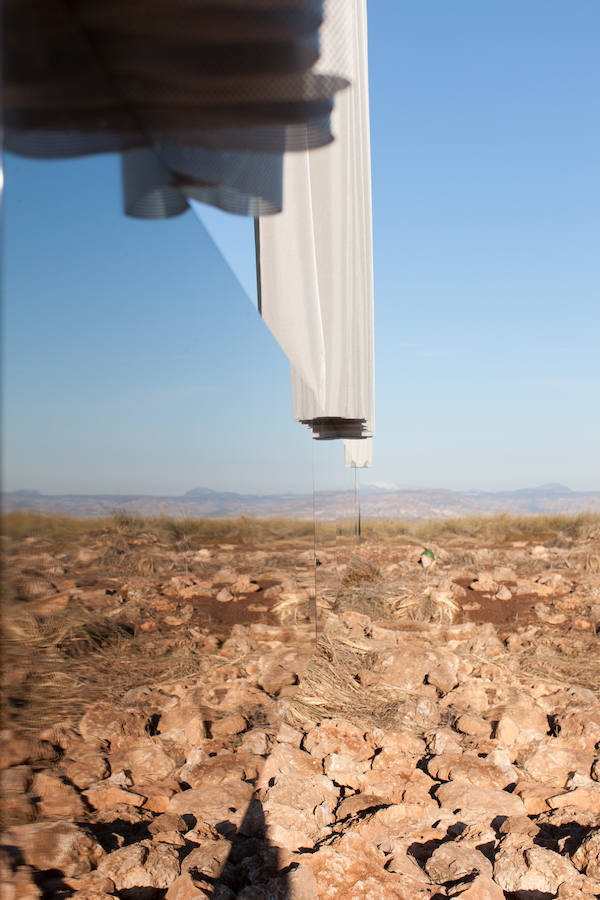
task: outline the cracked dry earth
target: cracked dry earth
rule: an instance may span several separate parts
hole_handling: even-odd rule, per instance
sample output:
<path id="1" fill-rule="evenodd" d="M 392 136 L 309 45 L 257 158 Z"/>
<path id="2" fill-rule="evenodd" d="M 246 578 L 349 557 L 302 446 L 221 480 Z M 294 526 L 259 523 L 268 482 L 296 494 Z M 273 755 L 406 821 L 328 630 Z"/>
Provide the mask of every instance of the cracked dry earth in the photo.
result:
<path id="1" fill-rule="evenodd" d="M 229 544 L 174 547 L 149 534 L 122 532 L 68 540 L 5 540 L 6 577 L 12 593 L 6 607 L 2 784 L 2 898 L 73 897 L 79 900 L 229 898 L 464 900 L 586 900 L 600 896 L 600 700 L 599 692 L 600 540 L 509 541 L 490 545 L 449 539 L 433 547 L 434 562 L 414 540 L 402 539 L 323 550 L 318 575 L 321 632 L 315 647 L 312 552 L 306 543 L 279 541 L 273 551 Z"/>

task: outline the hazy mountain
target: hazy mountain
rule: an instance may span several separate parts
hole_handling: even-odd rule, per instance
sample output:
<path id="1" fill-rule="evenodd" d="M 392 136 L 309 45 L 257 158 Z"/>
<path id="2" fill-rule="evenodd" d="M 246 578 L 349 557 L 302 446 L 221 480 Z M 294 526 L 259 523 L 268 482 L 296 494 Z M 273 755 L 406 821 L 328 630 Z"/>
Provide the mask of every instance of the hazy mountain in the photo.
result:
<path id="1" fill-rule="evenodd" d="M 45 495 L 33 490 L 22 490 L 2 493 L 2 506 L 4 511 L 31 509 L 43 512 L 53 512 L 81 516 L 103 516 L 117 511 L 151 515 L 210 517 L 225 517 L 243 515 L 313 518 L 313 495 L 285 494 L 243 494 L 197 487 L 180 496 L 120 495 Z M 373 484 L 360 492 L 361 516 L 372 518 L 400 518 L 407 519 L 446 518 L 464 515 L 507 512 L 523 514 L 540 513 L 576 513 L 584 511 L 600 512 L 600 492 L 577 492 L 559 484 L 547 484 L 539 487 L 497 492 L 474 491 L 458 492 L 445 489 L 388 489 Z M 331 519 L 354 514 L 354 491 L 326 491 L 317 493 L 316 504 L 319 517 Z"/>

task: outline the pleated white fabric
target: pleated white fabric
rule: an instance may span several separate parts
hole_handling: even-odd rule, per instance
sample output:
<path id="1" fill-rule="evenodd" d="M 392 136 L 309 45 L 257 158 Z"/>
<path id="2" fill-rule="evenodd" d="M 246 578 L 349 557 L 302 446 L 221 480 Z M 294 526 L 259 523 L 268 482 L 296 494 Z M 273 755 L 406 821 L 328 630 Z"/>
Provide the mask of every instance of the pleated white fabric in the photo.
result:
<path id="1" fill-rule="evenodd" d="M 261 302 L 262 316 L 291 361 L 294 418 L 312 427 L 315 438 L 367 438 L 374 432 L 373 280 L 370 151 L 368 94 L 366 0 L 347 0 L 343 8 L 344 22 L 337 28 L 348 40 L 348 69 L 352 86 L 337 95 L 333 118 L 334 142 L 324 148 L 285 157 L 283 179 L 283 213 L 260 220 L 260 264 Z"/>
<path id="2" fill-rule="evenodd" d="M 373 443 L 371 438 L 357 440 L 349 439 L 344 440 L 345 462 L 345 467 L 358 468 L 371 467 L 373 459 L 372 448 Z"/>

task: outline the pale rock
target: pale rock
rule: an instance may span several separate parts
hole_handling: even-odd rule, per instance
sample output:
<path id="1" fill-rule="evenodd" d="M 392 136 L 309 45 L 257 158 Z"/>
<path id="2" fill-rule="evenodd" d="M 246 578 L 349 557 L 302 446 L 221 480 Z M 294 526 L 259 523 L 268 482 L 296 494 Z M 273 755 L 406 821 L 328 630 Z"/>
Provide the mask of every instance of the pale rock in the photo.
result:
<path id="1" fill-rule="evenodd" d="M 307 809 L 301 809 L 277 802 L 271 798 L 263 803 L 262 811 L 267 827 L 267 836 L 271 844 L 292 851 L 311 848 L 320 837 L 325 826 L 333 822 L 333 814 L 323 817 L 316 814 L 319 807 L 314 811 Z M 250 830 L 244 822 L 244 832 Z"/>
<path id="2" fill-rule="evenodd" d="M 112 880 L 117 891 L 146 887 L 160 889 L 166 889 L 180 875 L 180 866 L 178 854 L 175 848 L 165 844 L 154 844 L 150 841 L 145 840 L 113 851 L 104 858 L 98 867 L 98 872 Z"/>
<path id="3" fill-rule="evenodd" d="M 266 790 L 266 802 L 274 802 L 301 810 L 313 812 L 317 806 L 324 804 L 328 806 L 330 811 L 336 807 L 339 796 L 339 790 L 328 776 L 314 774 L 309 776 L 287 773 L 281 777 L 275 779 L 275 783 Z"/>
<path id="4" fill-rule="evenodd" d="M 105 756 L 94 751 L 90 751 L 82 753 L 78 753 L 76 758 L 68 758 L 61 761 L 60 771 L 64 773 L 68 780 L 81 790 L 85 789 L 109 776 L 110 770 Z"/>
<path id="5" fill-rule="evenodd" d="M 537 824 L 528 817 L 523 815 L 519 816 L 510 816 L 502 823 L 499 829 L 499 833 L 503 835 L 526 835 L 534 838 L 538 835 L 540 830 Z"/>
<path id="6" fill-rule="evenodd" d="M 342 754 L 334 753 L 327 756 L 323 761 L 323 768 L 326 776 L 333 781 L 342 786 L 354 788 L 359 788 L 361 783 L 361 777 L 370 767 L 369 761 L 357 761 L 353 757 Z"/>
<path id="7" fill-rule="evenodd" d="M 455 726 L 456 730 L 464 734 L 479 737 L 489 737 L 491 733 L 491 727 L 489 722 L 479 717 L 467 714 L 463 714 L 456 719 Z"/>
<path id="8" fill-rule="evenodd" d="M 237 714 L 233 714 L 222 718 L 211 723 L 211 730 L 213 739 L 224 739 L 241 733 L 245 731 L 247 727 L 247 723 L 243 716 Z"/>
<path id="9" fill-rule="evenodd" d="M 435 849 L 425 866 L 425 870 L 433 882 L 440 884 L 460 879 L 473 874 L 482 874 L 491 877 L 492 873 L 492 864 L 481 852 L 471 847 L 452 842 L 447 842 Z"/>
<path id="10" fill-rule="evenodd" d="M 159 723 L 159 730 L 161 735 L 169 737 L 176 742 L 191 749 L 202 745 L 207 736 L 205 723 L 207 716 L 204 705 L 204 692 L 200 689 L 192 689 L 167 709 L 162 712 Z"/>
<path id="11" fill-rule="evenodd" d="M 488 696 L 483 686 L 477 683 L 477 681 L 471 680 L 472 681 L 462 683 L 448 693 L 441 701 L 441 707 L 451 706 L 468 714 L 480 714 L 486 711 L 489 706 Z"/>
<path id="12" fill-rule="evenodd" d="M 419 757 L 393 748 L 384 748 L 373 758 L 371 766 L 373 772 L 382 773 L 389 773 L 408 781 L 416 767 Z M 368 764 L 364 770 L 368 769 Z"/>
<path id="13" fill-rule="evenodd" d="M 460 672 L 460 660 L 456 655 L 450 651 L 443 648 L 440 648 L 435 650 L 435 661 L 431 666 L 427 674 L 427 682 L 435 687 L 444 695 L 456 687 L 461 679 Z"/>
<path id="14" fill-rule="evenodd" d="M 78 729 L 85 741 L 92 743 L 99 740 L 109 740 L 113 751 L 124 745 L 130 743 L 132 738 L 144 738 L 149 721 L 148 715 L 136 709 L 116 709 L 114 704 L 102 702 L 93 705 L 85 714 L 79 722 Z"/>
<path id="15" fill-rule="evenodd" d="M 427 879 L 423 871 L 413 857 L 409 856 L 405 851 L 399 848 L 391 853 L 386 862 L 386 868 L 389 872 L 409 878 L 417 882 L 427 883 Z"/>
<path id="16" fill-rule="evenodd" d="M 237 572 L 230 568 L 225 567 L 217 571 L 213 577 L 212 582 L 213 586 L 224 585 L 234 585 L 238 578 Z"/>
<path id="17" fill-rule="evenodd" d="M 234 593 L 249 593 L 256 592 L 261 590 L 260 584 L 250 578 L 248 574 L 244 574 L 239 576 L 233 584 L 232 589 Z"/>
<path id="18" fill-rule="evenodd" d="M 154 818 L 148 826 L 149 833 L 153 835 L 168 831 L 173 831 L 181 833 L 187 832 L 187 825 L 184 819 L 180 816 L 176 814 L 163 813 Z"/>
<path id="19" fill-rule="evenodd" d="M 576 705 L 571 702 L 566 709 L 560 711 L 554 718 L 555 726 L 559 732 L 561 741 L 573 749 L 580 750 L 595 757 L 596 745 L 600 746 L 600 705 L 596 702 L 583 705 Z"/>
<path id="20" fill-rule="evenodd" d="M 267 789 L 271 781 L 277 781 L 283 776 L 291 776 L 302 775 L 307 776 L 322 775 L 322 767 L 320 759 L 316 759 L 307 752 L 287 744 L 278 744 L 270 754 L 264 764 L 257 783 L 257 787 Z"/>
<path id="21" fill-rule="evenodd" d="M 536 781 L 518 781 L 513 793 L 522 800 L 528 815 L 535 816 L 543 812 L 548 809 L 548 798 L 555 794 L 555 789 L 545 784 L 541 784 Z"/>
<path id="22" fill-rule="evenodd" d="M 463 749 L 455 733 L 449 729 L 440 729 L 428 735 L 426 748 L 430 754 L 437 755 L 453 756 L 457 758 L 462 755 Z"/>
<path id="23" fill-rule="evenodd" d="M 270 742 L 267 733 L 260 729 L 254 728 L 242 735 L 241 748 L 255 755 L 264 756 L 268 754 Z M 300 746 L 301 736 L 297 746 Z"/>
<path id="24" fill-rule="evenodd" d="M 362 792 L 351 795 L 341 800 L 336 810 L 336 817 L 337 821 L 341 822 L 354 817 L 368 810 L 372 811 L 388 804 L 379 795 Z"/>
<path id="25" fill-rule="evenodd" d="M 524 805 L 520 798 L 503 790 L 496 790 L 488 788 L 475 786 L 462 781 L 451 781 L 439 786 L 436 791 L 436 798 L 440 806 L 450 809 L 468 824 L 472 822 L 484 822 L 489 823 L 498 816 L 522 815 L 526 813 Z"/>
<path id="26" fill-rule="evenodd" d="M 150 737 L 121 749 L 108 757 L 112 771 L 126 770 L 131 776 L 134 785 L 155 781 L 168 776 L 174 771 L 175 765 L 174 761 L 161 747 L 158 742 Z"/>
<path id="27" fill-rule="evenodd" d="M 474 581 L 469 584 L 469 590 L 494 594 L 498 589 L 498 585 L 497 583 L 489 572 L 479 572 Z"/>
<path id="28" fill-rule="evenodd" d="M 212 896 L 208 892 L 210 885 L 201 878 L 194 878 L 188 871 L 181 875 L 171 882 L 165 895 L 166 900 L 197 900 L 206 900 L 207 896 Z M 216 890 L 212 895 L 216 900 Z M 233 897 L 233 892 L 230 892 L 230 896 Z"/>
<path id="29" fill-rule="evenodd" d="M 389 753 L 406 754 L 414 756 L 420 756 L 424 754 L 426 749 L 426 742 L 421 738 L 409 731 L 389 731 L 379 728 L 366 732 L 376 749 L 380 749 L 385 753 Z"/>
<path id="30" fill-rule="evenodd" d="M 502 746 L 509 747 L 514 746 L 519 740 L 521 736 L 520 728 L 510 715 L 502 715 L 499 719 L 494 730 L 494 737 Z"/>
<path id="31" fill-rule="evenodd" d="M 295 685 L 297 682 L 297 675 L 291 668 L 276 658 L 266 661 L 260 668 L 260 674 L 257 680 L 258 685 L 272 697 L 276 697 L 286 687 Z"/>
<path id="32" fill-rule="evenodd" d="M 595 813 L 600 813 L 600 786 L 594 784 L 587 787 L 583 786 L 577 787 L 564 793 L 552 796 L 547 800 L 548 806 L 554 809 L 565 807 L 572 807 Z"/>
<path id="33" fill-rule="evenodd" d="M 505 602 L 512 598 L 512 594 L 509 588 L 505 585 L 501 585 L 498 589 L 495 594 L 495 598 L 500 601 Z"/>
<path id="34" fill-rule="evenodd" d="M 592 887 L 586 885 L 586 889 L 580 889 L 575 887 L 573 883 L 566 883 L 566 882 L 559 886 L 556 896 L 556 900 L 591 900 L 590 895 L 596 894 L 597 895 L 600 889 L 600 885 Z"/>
<path id="35" fill-rule="evenodd" d="M 144 785 L 144 784 L 137 786 L 137 791 L 141 792 L 145 798 L 143 805 L 144 809 L 157 813 L 164 813 L 166 810 L 171 799 L 180 789 L 179 785 L 171 778 L 162 781 Z"/>
<path id="36" fill-rule="evenodd" d="M 535 607 L 536 617 L 546 624 L 557 625 L 565 624 L 567 618 L 564 613 L 554 611 L 545 604 L 540 602 Z"/>
<path id="37" fill-rule="evenodd" d="M 311 867 L 305 864 L 300 863 L 294 868 L 288 871 L 286 878 L 286 886 L 288 893 L 284 900 L 313 900 L 317 895 L 317 885 L 315 876 Z"/>
<path id="38" fill-rule="evenodd" d="M 211 878 L 218 878 L 231 852 L 231 843 L 226 840 L 212 839 L 210 835 L 202 841 L 200 845 L 184 857 L 182 864 L 182 874 L 186 872 L 198 873 Z"/>
<path id="39" fill-rule="evenodd" d="M 41 816 L 45 818 L 76 818 L 82 815 L 85 809 L 83 801 L 75 789 L 53 773 L 47 770 L 43 770 L 35 774 L 32 785 L 32 791 L 36 798 Z"/>
<path id="40" fill-rule="evenodd" d="M 83 829 L 71 823 L 59 821 L 50 823 L 38 823 L 12 827 L 6 834 L 10 843 L 20 849 L 26 863 L 42 871 L 55 869 L 67 876 L 76 876 L 91 871 L 104 856 L 104 852 L 94 838 Z"/>
<path id="41" fill-rule="evenodd" d="M 556 742 L 552 743 L 552 739 L 545 739 L 523 762 L 523 767 L 534 781 L 564 787 L 570 775 L 575 772 L 586 774 L 590 772 L 593 757 L 588 754 L 562 746 L 556 746 Z"/>
<path id="42" fill-rule="evenodd" d="M 118 805 L 123 805 L 135 807 L 142 807 L 147 799 L 144 795 L 127 789 L 116 784 L 105 781 L 95 785 L 93 785 L 81 793 L 92 808 L 96 810 L 104 810 L 111 809 Z"/>
<path id="43" fill-rule="evenodd" d="M 405 691 L 412 691 L 422 686 L 429 671 L 432 667 L 431 659 L 421 646 L 414 644 L 407 644 L 402 649 L 392 650 L 379 654 L 376 665 L 373 670 L 373 677 L 381 684 Z"/>
<path id="44" fill-rule="evenodd" d="M 300 748 L 304 735 L 301 731 L 291 726 L 285 722 L 283 722 L 280 727 L 277 733 L 276 739 L 278 743 L 288 744 L 296 748 Z"/>
<path id="45" fill-rule="evenodd" d="M 375 749 L 373 741 L 369 734 L 346 720 L 338 718 L 324 720 L 309 731 L 304 740 L 304 749 L 316 759 L 321 759 L 332 754 L 342 754 L 358 761 L 367 760 L 373 756 Z"/>
<path id="46" fill-rule="evenodd" d="M 73 877 L 66 877 L 64 880 L 66 885 L 81 896 L 90 897 L 95 899 L 98 895 L 102 896 L 113 895 L 115 888 L 114 882 L 109 878 L 99 873 L 97 869 L 81 876 Z"/>
<path id="47" fill-rule="evenodd" d="M 208 757 L 206 761 L 196 766 L 186 766 L 180 771 L 180 775 L 191 788 L 201 788 L 207 785 L 217 785 L 234 780 L 249 781 L 257 777 L 259 769 L 262 768 L 263 759 L 243 751 L 237 753 L 227 750 L 222 750 L 212 757 Z"/>
<path id="48" fill-rule="evenodd" d="M 430 825 L 442 818 L 438 805 L 429 797 L 423 797 L 423 802 L 419 804 L 399 803 L 385 806 L 368 813 L 357 823 L 353 825 L 352 832 L 378 845 L 391 839 L 397 839 L 406 832 L 407 825 L 417 823 L 421 826 Z"/>
<path id="49" fill-rule="evenodd" d="M 548 572 L 539 576 L 536 580 L 537 583 L 549 587 L 554 595 L 557 596 L 565 595 L 569 593 L 573 590 L 573 582 L 565 578 L 563 574 L 559 572 Z"/>
<path id="50" fill-rule="evenodd" d="M 218 591 L 215 597 L 216 600 L 221 603 L 226 603 L 230 602 L 234 600 L 234 596 L 228 588 L 224 587 Z"/>
<path id="51" fill-rule="evenodd" d="M 465 782 L 475 786 L 503 791 L 507 786 L 516 782 L 518 777 L 517 771 L 510 765 L 497 765 L 485 758 L 481 758 L 473 752 L 467 752 L 459 759 L 443 756 L 430 758 L 427 763 L 427 772 L 435 779 L 444 781 Z"/>
<path id="52" fill-rule="evenodd" d="M 600 880 L 600 827 L 589 833 L 572 856 L 572 861 L 577 868 L 589 877 Z"/>
<path id="53" fill-rule="evenodd" d="M 489 876 L 479 874 L 467 882 L 460 883 L 451 888 L 447 897 L 463 900 L 504 900 L 505 896 L 504 892 Z"/>
<path id="54" fill-rule="evenodd" d="M 357 835 L 347 833 L 335 845 L 323 847 L 316 853 L 307 855 L 306 862 L 312 869 L 316 878 L 317 892 L 315 896 L 322 900 L 340 900 L 340 898 L 364 898 L 364 900 L 410 900 L 424 900 L 433 896 L 427 888 L 422 890 L 420 882 L 415 882 L 413 886 L 408 878 L 387 872 L 384 867 L 385 857 L 373 844 Z"/>
<path id="55" fill-rule="evenodd" d="M 253 787 L 249 783 L 236 781 L 224 783 L 218 786 L 209 785 L 203 788 L 184 791 L 176 795 L 171 799 L 167 808 L 167 812 L 176 813 L 182 816 L 192 816 L 198 821 L 204 821 L 210 824 L 225 823 L 224 830 L 230 832 L 240 825 L 253 793 Z"/>
<path id="56" fill-rule="evenodd" d="M 535 896 L 534 892 L 554 896 L 562 883 L 574 883 L 575 888 L 580 880 L 579 873 L 566 858 L 550 850 L 537 846 L 527 847 L 523 849 L 512 847 L 505 850 L 501 847 L 494 862 L 494 881 L 505 891 L 514 892 L 518 898 L 526 899 Z"/>
<path id="57" fill-rule="evenodd" d="M 533 741 L 545 738 L 549 730 L 547 714 L 528 698 L 528 702 L 515 702 L 508 706 L 496 707 L 485 716 L 494 724 L 494 736 L 502 746 L 508 747 L 525 748 Z"/>

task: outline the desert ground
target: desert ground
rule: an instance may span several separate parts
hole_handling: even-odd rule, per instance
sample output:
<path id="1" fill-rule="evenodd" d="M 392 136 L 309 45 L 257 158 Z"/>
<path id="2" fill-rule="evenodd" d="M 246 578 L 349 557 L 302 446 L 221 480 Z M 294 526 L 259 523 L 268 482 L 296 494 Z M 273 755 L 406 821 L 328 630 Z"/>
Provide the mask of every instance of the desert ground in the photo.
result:
<path id="1" fill-rule="evenodd" d="M 423 523 L 365 523 L 359 540 L 350 527 L 319 526 L 315 550 L 312 524 L 277 521 L 136 519 L 122 515 L 99 521 L 11 512 L 3 521 L 2 845 L 1 862 L 2 900 L 71 897 L 77 900 L 231 898 L 462 900 L 589 900 L 600 895 L 600 516 L 493 518 Z"/>

